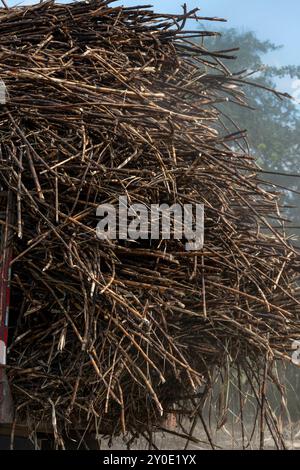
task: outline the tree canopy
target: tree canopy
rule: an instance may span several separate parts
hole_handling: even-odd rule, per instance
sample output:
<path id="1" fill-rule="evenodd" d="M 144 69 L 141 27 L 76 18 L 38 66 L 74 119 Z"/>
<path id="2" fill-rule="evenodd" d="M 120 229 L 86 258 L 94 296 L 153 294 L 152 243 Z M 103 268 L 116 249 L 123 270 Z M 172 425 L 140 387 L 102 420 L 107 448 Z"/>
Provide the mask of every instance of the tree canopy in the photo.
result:
<path id="1" fill-rule="evenodd" d="M 235 60 L 230 62 L 228 66 L 233 73 L 243 71 L 249 75 L 249 81 L 257 83 L 260 87 L 247 86 L 245 91 L 247 95 L 249 104 L 253 110 L 235 105 L 231 105 L 230 116 L 242 129 L 246 129 L 252 153 L 258 157 L 258 162 L 264 170 L 293 174 L 300 174 L 300 106 L 296 100 L 288 98 L 279 99 L 274 93 L 268 92 L 264 88 L 277 89 L 281 79 L 288 77 L 295 80 L 300 79 L 300 66 L 293 65 L 278 67 L 264 65 L 268 60 L 268 55 L 281 47 L 267 40 L 262 42 L 252 31 L 240 31 L 236 29 L 222 29 L 220 37 L 211 37 L 205 45 L 216 50 L 224 50 L 239 47 Z M 286 193 L 286 202 L 295 206 L 296 210 L 290 211 L 290 216 L 293 222 L 300 223 L 300 197 L 297 193 L 300 189 L 300 179 L 289 176 L 278 176 L 268 174 L 266 179 L 275 183 L 282 187 L 287 187 L 295 191 Z"/>

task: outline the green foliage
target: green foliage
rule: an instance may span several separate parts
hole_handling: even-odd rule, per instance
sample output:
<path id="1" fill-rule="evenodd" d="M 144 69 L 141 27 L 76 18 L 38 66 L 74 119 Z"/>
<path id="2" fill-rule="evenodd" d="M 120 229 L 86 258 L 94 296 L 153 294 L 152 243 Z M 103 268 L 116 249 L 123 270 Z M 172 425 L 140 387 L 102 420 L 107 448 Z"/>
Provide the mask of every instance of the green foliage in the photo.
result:
<path id="1" fill-rule="evenodd" d="M 230 110 L 226 107 L 227 112 L 240 129 L 247 130 L 251 152 L 257 156 L 259 164 L 266 170 L 287 173 L 300 174 L 300 106 L 295 100 L 287 98 L 279 99 L 276 95 L 261 88 L 246 85 L 244 90 L 248 98 L 248 103 L 254 110 L 230 104 Z M 266 66 L 268 55 L 280 48 L 269 41 L 260 41 L 253 32 L 245 32 L 233 29 L 220 30 L 222 36 L 210 38 L 206 43 L 206 47 L 216 50 L 224 50 L 239 47 L 235 60 L 226 60 L 226 65 L 233 72 L 245 71 L 245 75 L 249 74 L 248 80 L 263 86 L 274 89 L 278 88 L 281 78 L 300 79 L 300 66 L 291 65 L 282 67 Z M 300 198 L 298 194 L 289 191 L 286 195 L 285 202 L 290 205 L 294 205 L 296 209 L 289 211 L 289 216 L 293 221 L 293 225 L 300 223 Z M 284 187 L 290 188 L 295 191 L 300 190 L 300 179 L 284 176 L 278 177 L 269 175 L 265 179 L 279 184 Z M 231 131 L 235 130 L 230 123 L 226 123 Z"/>
<path id="2" fill-rule="evenodd" d="M 287 98 L 281 100 L 274 94 L 257 87 L 246 86 L 249 104 L 255 111 L 233 105 L 229 115 L 238 123 L 240 127 L 248 131 L 251 148 L 266 168 L 278 171 L 300 171 L 300 116 L 299 107 L 295 101 Z M 266 55 L 280 48 L 268 41 L 261 41 L 251 32 L 240 32 L 235 29 L 222 30 L 221 37 L 211 38 L 209 46 L 217 50 L 230 49 L 239 46 L 240 50 L 237 54 L 237 59 L 228 64 L 232 72 L 239 72 L 246 69 L 249 73 L 258 72 L 248 78 L 249 80 L 270 88 L 276 88 L 278 79 L 289 77 L 293 79 L 300 77 L 300 66 L 270 67 L 263 64 Z"/>

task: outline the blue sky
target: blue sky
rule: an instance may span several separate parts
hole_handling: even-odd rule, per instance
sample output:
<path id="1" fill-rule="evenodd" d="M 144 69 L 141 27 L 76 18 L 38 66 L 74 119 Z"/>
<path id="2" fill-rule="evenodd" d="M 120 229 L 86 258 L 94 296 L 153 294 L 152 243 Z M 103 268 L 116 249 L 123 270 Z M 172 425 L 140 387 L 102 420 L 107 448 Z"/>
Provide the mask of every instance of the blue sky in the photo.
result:
<path id="1" fill-rule="evenodd" d="M 121 0 L 116 2 L 116 4 L 131 6 L 139 4 L 152 4 L 156 11 L 176 13 L 183 11 L 181 6 L 185 1 L 190 10 L 196 7 L 200 8 L 200 14 L 204 16 L 215 16 L 224 18 L 228 20 L 223 27 L 235 27 L 243 31 L 251 30 L 255 32 L 259 39 L 264 40 L 269 40 L 275 44 L 283 46 L 282 48 L 268 55 L 264 60 L 270 65 L 282 66 L 290 64 L 293 65 L 300 65 L 300 0 L 185 0 L 154 0 L 150 1 L 134 0 Z M 300 95 L 300 81 L 286 79 L 279 80 L 277 85 L 280 90 L 291 92 L 299 101 Z M 205 27 L 213 29 L 213 23 L 206 22 Z"/>
<path id="2" fill-rule="evenodd" d="M 285 46 L 282 50 L 274 53 L 270 61 L 280 64 L 291 64 L 300 65 L 300 0 L 189 0 L 185 0 L 188 6 L 189 10 L 199 6 L 202 16 L 216 16 L 228 19 L 228 27 L 237 27 L 243 30 L 251 30 L 255 32 L 260 39 L 268 39 L 277 44 Z M 148 2 L 139 0 L 123 0 L 116 3 L 131 6 L 138 4 L 148 3 L 153 5 L 157 11 L 174 12 L 178 12 L 182 11 L 181 6 L 184 2 L 184 0 L 153 0 Z"/>

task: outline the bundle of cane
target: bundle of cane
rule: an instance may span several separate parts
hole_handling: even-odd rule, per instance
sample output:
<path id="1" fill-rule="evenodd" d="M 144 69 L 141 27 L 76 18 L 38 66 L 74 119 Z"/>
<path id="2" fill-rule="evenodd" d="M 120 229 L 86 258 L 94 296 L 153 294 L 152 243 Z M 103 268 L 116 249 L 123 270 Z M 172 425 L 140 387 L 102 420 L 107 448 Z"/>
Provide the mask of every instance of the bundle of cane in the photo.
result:
<path id="1" fill-rule="evenodd" d="M 71 429 L 94 430 L 111 435 L 129 431 L 137 436 L 157 429 L 168 414 L 196 416 L 202 421 L 201 408 L 211 387 L 211 372 L 229 362 L 253 378 L 253 368 L 264 371 L 256 376 L 257 399 L 270 428 L 277 428 L 274 415 L 260 395 L 266 389 L 258 383 L 272 377 L 271 366 L 275 359 L 290 360 L 291 341 L 299 336 L 299 291 L 296 283 L 299 270 L 299 254 L 283 231 L 272 228 L 273 220 L 283 224 L 279 196 L 260 181 L 260 170 L 244 145 L 245 133 L 238 129 L 234 133 L 226 131 L 226 118 L 217 107 L 230 101 L 245 106 L 246 102 L 242 87 L 248 80 L 241 74 L 230 74 L 228 63 L 235 51 L 207 51 L 204 40 L 214 32 L 184 29 L 187 20 L 209 20 L 185 9 L 182 15 L 158 14 L 143 6 L 131 8 L 110 5 L 110 1 L 95 0 L 62 5 L 50 1 L 27 7 L 16 7 L 0 11 L 0 76 L 8 91 L 9 101 L 0 109 L 1 181 L 4 190 L 10 190 L 15 196 L 14 258 L 11 264 L 13 293 L 11 317 L 16 319 L 10 343 L 7 370 L 16 406 L 16 418 L 36 429 L 39 423 L 52 424 L 56 439 L 61 445 L 63 431 Z M 166 238 L 161 228 L 158 239 L 148 236 L 136 240 L 114 237 L 101 240 L 97 237 L 97 208 L 102 204 L 117 206 L 121 198 L 130 207 L 137 203 L 149 209 L 153 204 L 204 205 L 205 221 L 204 247 L 186 252 L 186 239 Z"/>

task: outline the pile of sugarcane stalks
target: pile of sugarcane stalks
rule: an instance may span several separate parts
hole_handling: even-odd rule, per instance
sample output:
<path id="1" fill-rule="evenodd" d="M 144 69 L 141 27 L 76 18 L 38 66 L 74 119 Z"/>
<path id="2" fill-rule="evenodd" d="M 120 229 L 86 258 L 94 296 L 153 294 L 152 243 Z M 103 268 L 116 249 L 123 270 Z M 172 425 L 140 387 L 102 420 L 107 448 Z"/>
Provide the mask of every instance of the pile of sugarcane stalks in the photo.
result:
<path id="1" fill-rule="evenodd" d="M 272 376 L 272 361 L 290 358 L 292 341 L 300 336 L 300 313 L 298 288 L 299 255 L 284 232 L 284 219 L 280 214 L 279 194 L 269 191 L 259 178 L 259 169 L 247 150 L 244 133 L 237 128 L 233 135 L 226 130 L 229 119 L 218 111 L 218 103 L 234 102 L 246 107 L 246 100 L 242 88 L 247 81 L 243 75 L 231 75 L 229 59 L 234 59 L 234 51 L 207 51 L 204 38 L 215 33 L 200 30 L 197 22 L 206 19 L 184 7 L 183 15 L 157 14 L 147 7 L 114 7 L 111 1 L 94 0 L 62 5 L 49 1 L 37 5 L 0 9 L 0 76 L 6 88 L 6 104 L 0 105 L 1 189 L 4 195 L 12 191 L 15 202 L 12 273 L 11 325 L 7 371 L 14 400 L 16 422 L 27 423 L 33 431 L 42 423 L 52 428 L 57 444 L 63 448 L 63 435 L 73 428 L 112 436 L 120 434 L 144 435 L 165 426 L 166 414 L 173 412 L 179 419 L 186 415 L 199 418 L 211 439 L 201 411 L 212 384 L 212 373 L 229 363 L 238 367 L 239 373 L 253 378 L 261 417 L 276 438 L 276 418 L 265 399 L 266 383 Z M 129 204 L 205 204 L 205 241 L 203 250 L 185 251 L 185 240 L 98 240 L 96 233 L 98 204 L 117 203 L 119 196 L 126 196 Z M 189 32 L 185 27 L 187 19 L 195 19 L 195 30 Z M 274 221 L 283 225 L 282 231 L 271 228 Z"/>

